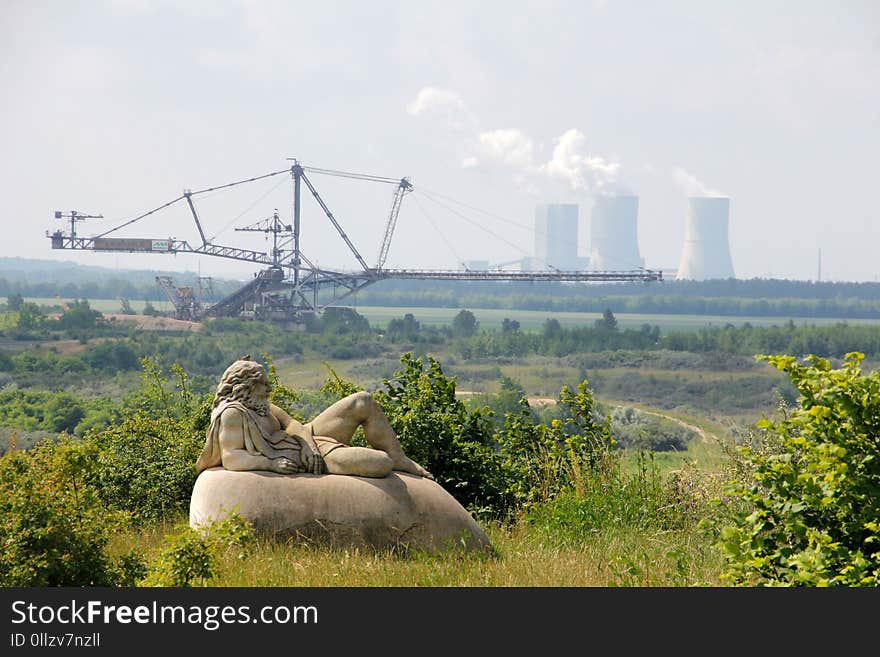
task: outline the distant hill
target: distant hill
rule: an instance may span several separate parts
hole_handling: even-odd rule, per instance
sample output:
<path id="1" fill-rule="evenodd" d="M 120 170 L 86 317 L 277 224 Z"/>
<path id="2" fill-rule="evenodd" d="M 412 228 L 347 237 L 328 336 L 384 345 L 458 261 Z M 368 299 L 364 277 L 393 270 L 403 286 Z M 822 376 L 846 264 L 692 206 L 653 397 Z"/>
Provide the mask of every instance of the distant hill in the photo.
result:
<path id="1" fill-rule="evenodd" d="M 15 257 L 0 257 L 0 298 L 16 293 L 32 297 L 52 297 L 57 294 L 64 298 L 81 298 L 114 299 L 120 298 L 160 300 L 166 298 L 156 283 L 156 276 L 170 276 L 178 286 L 197 285 L 199 276 L 196 272 L 134 269 L 122 269 L 85 265 L 73 262 Z M 211 283 L 216 295 L 224 296 L 241 287 L 242 281 L 212 278 Z"/>
<path id="2" fill-rule="evenodd" d="M 154 282 L 157 275 L 167 275 L 175 278 L 196 280 L 198 274 L 190 271 L 180 272 L 157 270 L 131 269 L 123 269 L 85 265 L 70 261 L 64 261 L 15 257 L 0 257 L 0 276 L 10 281 L 26 280 L 31 281 L 55 281 L 68 282 L 101 281 L 114 277 L 122 277 L 133 282 Z"/>

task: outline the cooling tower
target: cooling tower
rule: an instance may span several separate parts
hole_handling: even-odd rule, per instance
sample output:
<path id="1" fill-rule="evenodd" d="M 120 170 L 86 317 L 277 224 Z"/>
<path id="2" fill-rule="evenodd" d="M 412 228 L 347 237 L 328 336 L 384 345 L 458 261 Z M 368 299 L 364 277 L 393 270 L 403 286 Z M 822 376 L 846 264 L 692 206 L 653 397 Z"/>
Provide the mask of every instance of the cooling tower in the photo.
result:
<path id="1" fill-rule="evenodd" d="M 638 196 L 621 195 L 617 196 L 598 196 L 593 205 L 591 215 L 591 239 L 590 268 L 596 270 L 627 270 L 636 269 L 643 266 L 644 261 L 639 254 L 637 232 Z"/>
<path id="2" fill-rule="evenodd" d="M 730 253 L 728 236 L 729 198 L 721 197 L 689 197 L 684 244 L 677 274 L 677 279 L 701 280 L 734 278 L 734 273 Z"/>
<path id="3" fill-rule="evenodd" d="M 577 255 L 578 239 L 578 204 L 544 204 L 536 206 L 535 217 L 535 265 L 543 269 L 553 268 L 563 270 L 577 270 L 581 264 Z"/>

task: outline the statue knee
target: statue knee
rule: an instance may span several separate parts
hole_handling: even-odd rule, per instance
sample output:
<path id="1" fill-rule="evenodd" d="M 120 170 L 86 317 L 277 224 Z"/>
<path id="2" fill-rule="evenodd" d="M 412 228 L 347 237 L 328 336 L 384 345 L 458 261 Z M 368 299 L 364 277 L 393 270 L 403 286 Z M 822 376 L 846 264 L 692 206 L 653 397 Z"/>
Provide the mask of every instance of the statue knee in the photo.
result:
<path id="1" fill-rule="evenodd" d="M 364 417 L 370 414 L 378 407 L 378 403 L 374 399 L 371 394 L 365 391 L 359 391 L 349 396 L 348 398 L 355 412 Z"/>

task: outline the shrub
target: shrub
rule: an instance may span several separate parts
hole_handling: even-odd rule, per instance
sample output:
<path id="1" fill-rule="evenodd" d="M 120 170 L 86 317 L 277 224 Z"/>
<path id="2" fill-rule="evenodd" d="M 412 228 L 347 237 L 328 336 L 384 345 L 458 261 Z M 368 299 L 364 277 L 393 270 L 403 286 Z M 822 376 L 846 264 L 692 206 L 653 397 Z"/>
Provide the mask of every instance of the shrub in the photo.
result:
<path id="1" fill-rule="evenodd" d="M 238 559 L 243 559 L 254 540 L 253 527 L 233 510 L 224 518 L 198 530 L 185 526 L 181 527 L 175 532 L 165 537 L 162 548 L 150 564 L 145 577 L 140 583 L 145 586 L 178 587 L 189 587 L 196 583 L 204 583 L 216 576 L 219 570 L 219 560 L 231 551 L 236 551 Z"/>
<path id="2" fill-rule="evenodd" d="M 627 449 L 648 450 L 657 452 L 666 451 L 683 451 L 687 449 L 687 443 L 696 435 L 691 431 L 670 420 L 646 414 L 638 411 L 632 407 L 619 407 L 612 412 L 612 431 L 618 446 Z"/>
<path id="3" fill-rule="evenodd" d="M 98 452 L 99 464 L 90 476 L 90 483 L 96 487 L 102 500 L 114 508 L 129 511 L 137 520 L 158 519 L 169 513 L 187 511 L 192 490 L 196 477 L 195 464 L 204 443 L 204 435 L 199 436 L 188 431 L 179 431 L 179 423 L 147 416 L 140 411 L 127 416 L 119 423 L 101 430 L 87 432 L 84 439 L 94 446 Z"/>
<path id="4" fill-rule="evenodd" d="M 564 491 L 573 490 L 581 496 L 586 479 L 594 475 L 604 473 L 615 463 L 614 442 L 610 432 L 610 419 L 597 418 L 592 392 L 584 379 L 575 393 L 566 385 L 560 391 L 558 409 L 559 416 L 547 424 L 536 423 L 526 400 L 522 399 L 520 413 L 507 413 L 504 427 L 497 435 L 503 467 L 508 481 L 508 490 L 516 500 L 517 506 L 529 507 L 552 499 Z"/>
<path id="5" fill-rule="evenodd" d="M 725 578 L 734 584 L 754 585 L 849 586 L 877 586 L 880 582 L 880 443 L 877 436 L 880 425 L 880 373 L 861 374 L 862 353 L 848 353 L 841 368 L 833 370 L 827 360 L 811 355 L 801 364 L 793 356 L 758 356 L 789 376 L 799 393 L 797 406 L 783 413 L 778 421 L 763 420 L 757 424 L 762 434 L 757 444 L 740 447 L 742 477 L 731 483 L 730 492 L 737 502 L 728 522 L 721 529 L 719 544 L 725 555 L 727 566 Z"/>
<path id="6" fill-rule="evenodd" d="M 61 436 L 58 442 L 44 441 L 28 451 L 12 449 L 0 458 L 0 524 L 2 539 L 0 554 L 0 586 L 131 586 L 144 572 L 143 560 L 133 551 L 118 557 L 111 557 L 105 550 L 111 533 L 125 524 L 125 515 L 107 510 L 88 479 L 98 466 L 96 450 L 91 445 Z"/>
<path id="7" fill-rule="evenodd" d="M 130 512 L 136 521 L 161 518 L 170 512 L 185 512 L 188 508 L 191 492 L 196 479 L 195 463 L 203 446 L 210 413 L 210 394 L 199 398 L 189 391 L 187 374 L 176 364 L 171 368 L 176 380 L 173 389 L 157 363 L 144 358 L 142 387 L 137 396 L 129 401 L 129 407 L 121 421 L 106 428 L 88 431 L 83 438 L 96 449 L 98 465 L 89 476 L 89 482 L 95 486 L 102 500 L 112 507 Z"/>
<path id="8" fill-rule="evenodd" d="M 444 375 L 441 364 L 431 357 L 415 359 L 410 353 L 404 353 L 400 360 L 404 369 L 396 371 L 393 378 L 383 380 L 386 390 L 377 392 L 375 398 L 383 408 L 400 440 L 406 454 L 429 470 L 439 482 L 464 506 L 479 515 L 503 515 L 510 503 L 500 461 L 495 452 L 490 413 L 482 408 L 469 409 L 455 395 L 456 380 Z"/>

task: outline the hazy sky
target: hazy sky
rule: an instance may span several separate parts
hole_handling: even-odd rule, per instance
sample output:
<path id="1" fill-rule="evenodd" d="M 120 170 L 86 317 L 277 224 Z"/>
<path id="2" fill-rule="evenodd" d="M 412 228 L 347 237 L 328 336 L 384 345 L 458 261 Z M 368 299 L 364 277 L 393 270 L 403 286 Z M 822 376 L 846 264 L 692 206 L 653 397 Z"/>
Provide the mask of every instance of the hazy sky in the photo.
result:
<path id="1" fill-rule="evenodd" d="M 688 194 L 714 193 L 730 197 L 729 243 L 737 277 L 817 278 L 820 248 L 823 280 L 878 281 L 880 121 L 880 3 L 874 1 L 586 1 L 309 2 L 256 0 L 0 0 L 0 173 L 4 230 L 0 255 L 60 259 L 110 267 L 200 271 L 204 275 L 249 277 L 256 268 L 222 258 L 53 251 L 45 232 L 61 227 L 54 210 L 105 215 L 77 225 L 80 235 L 95 235 L 179 196 L 184 189 L 199 190 L 288 168 L 296 157 L 303 165 L 410 180 L 416 190 L 405 197 L 385 266 L 456 269 L 463 260 L 514 261 L 532 253 L 535 204 L 580 203 L 580 255 L 589 253 L 589 209 L 596 194 L 624 190 L 639 196 L 638 246 L 648 268 L 678 268 Z M 264 250 L 265 235 L 233 230 L 269 217 L 275 209 L 290 222 L 293 193 L 288 174 L 195 198 L 206 233 L 217 244 Z M 368 265 L 377 260 L 394 186 L 315 174 L 308 176 Z M 302 250 L 322 267 L 356 268 L 356 261 L 311 195 L 303 190 Z M 179 203 L 113 234 L 119 237 L 178 238 L 201 243 L 187 206 Z"/>

